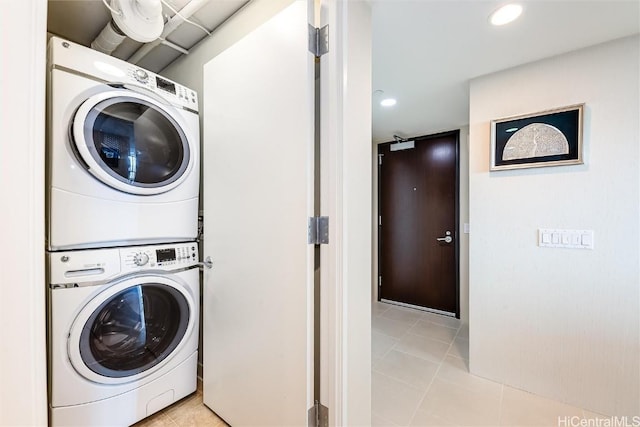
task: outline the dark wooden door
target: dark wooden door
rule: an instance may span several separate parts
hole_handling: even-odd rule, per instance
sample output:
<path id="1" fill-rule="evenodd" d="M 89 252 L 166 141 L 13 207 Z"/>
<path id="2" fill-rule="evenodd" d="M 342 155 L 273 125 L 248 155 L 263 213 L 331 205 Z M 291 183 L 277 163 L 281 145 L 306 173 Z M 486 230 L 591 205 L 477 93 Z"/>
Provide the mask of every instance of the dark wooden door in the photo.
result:
<path id="1" fill-rule="evenodd" d="M 379 157 L 379 299 L 388 300 L 453 313 L 459 316 L 458 289 L 458 150 L 459 131 L 415 138 L 415 148 L 395 151 L 390 151 L 391 143 L 380 144 L 378 149 Z"/>

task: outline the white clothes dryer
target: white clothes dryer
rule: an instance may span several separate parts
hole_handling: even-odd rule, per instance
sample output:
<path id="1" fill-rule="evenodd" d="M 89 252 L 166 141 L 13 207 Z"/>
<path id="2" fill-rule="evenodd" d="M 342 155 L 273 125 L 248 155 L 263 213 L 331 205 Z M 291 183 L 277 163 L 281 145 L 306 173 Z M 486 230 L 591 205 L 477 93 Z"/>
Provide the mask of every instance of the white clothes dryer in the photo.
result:
<path id="1" fill-rule="evenodd" d="M 169 405 L 196 390 L 199 302 L 199 280 L 197 243 L 191 242 L 175 244 L 48 253 L 49 311 L 49 364 L 50 418 L 52 426 L 69 426 L 130 425 Z"/>
<path id="2" fill-rule="evenodd" d="M 47 249 L 55 251 L 82 248 L 93 248 L 194 240 L 197 236 L 198 195 L 199 189 L 199 125 L 197 96 L 194 91 L 144 69 L 77 44 L 54 37 L 49 42 L 48 72 L 47 199 L 48 216 Z"/>

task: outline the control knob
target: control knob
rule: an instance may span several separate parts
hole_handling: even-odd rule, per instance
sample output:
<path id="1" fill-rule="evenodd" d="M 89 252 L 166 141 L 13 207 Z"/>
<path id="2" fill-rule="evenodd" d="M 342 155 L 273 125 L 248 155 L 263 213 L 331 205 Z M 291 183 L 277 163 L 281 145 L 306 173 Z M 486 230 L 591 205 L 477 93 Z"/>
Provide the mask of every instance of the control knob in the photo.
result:
<path id="1" fill-rule="evenodd" d="M 146 83 L 148 79 L 148 73 L 145 71 L 141 69 L 136 69 L 134 73 L 134 76 L 137 81 L 141 83 Z"/>
<path id="2" fill-rule="evenodd" d="M 149 259 L 149 256 L 145 253 L 140 252 L 134 255 L 133 261 L 136 266 L 143 266 L 148 263 Z"/>

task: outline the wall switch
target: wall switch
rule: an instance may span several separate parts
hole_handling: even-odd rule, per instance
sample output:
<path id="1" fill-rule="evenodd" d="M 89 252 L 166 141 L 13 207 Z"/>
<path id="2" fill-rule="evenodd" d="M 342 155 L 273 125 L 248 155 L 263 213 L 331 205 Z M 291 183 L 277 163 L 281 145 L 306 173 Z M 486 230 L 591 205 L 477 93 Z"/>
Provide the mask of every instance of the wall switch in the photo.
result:
<path id="1" fill-rule="evenodd" d="M 575 249 L 593 249 L 593 242 L 594 230 L 581 230 L 559 229 L 542 229 L 542 228 L 538 230 L 538 246 L 543 247 L 568 248 Z"/>

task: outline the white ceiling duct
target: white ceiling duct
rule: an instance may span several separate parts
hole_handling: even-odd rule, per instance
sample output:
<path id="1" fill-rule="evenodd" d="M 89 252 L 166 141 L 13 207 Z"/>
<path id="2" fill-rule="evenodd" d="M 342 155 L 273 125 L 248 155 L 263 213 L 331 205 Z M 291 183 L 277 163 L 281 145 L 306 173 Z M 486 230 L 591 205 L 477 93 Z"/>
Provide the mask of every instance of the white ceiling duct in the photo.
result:
<path id="1" fill-rule="evenodd" d="M 111 10 L 112 19 L 104 28 L 97 37 L 91 44 L 91 48 L 105 53 L 110 54 L 120 45 L 127 36 L 139 42 L 144 43 L 150 42 L 157 39 L 162 33 L 164 25 L 161 0 L 111 0 L 111 4 L 107 3 L 107 0 L 102 1 Z"/>
<path id="2" fill-rule="evenodd" d="M 178 28 L 182 24 L 185 22 L 193 23 L 188 19 L 195 13 L 209 2 L 209 0 L 192 0 L 179 11 L 173 10 L 175 14 L 166 24 L 159 38 L 152 43 L 147 44 L 141 47 L 128 58 L 127 61 L 136 64 L 160 43 L 168 44 L 164 38 L 166 37 Z M 199 27 L 208 34 L 210 34 L 205 28 Z M 174 48 L 174 46 L 169 46 Z"/>

